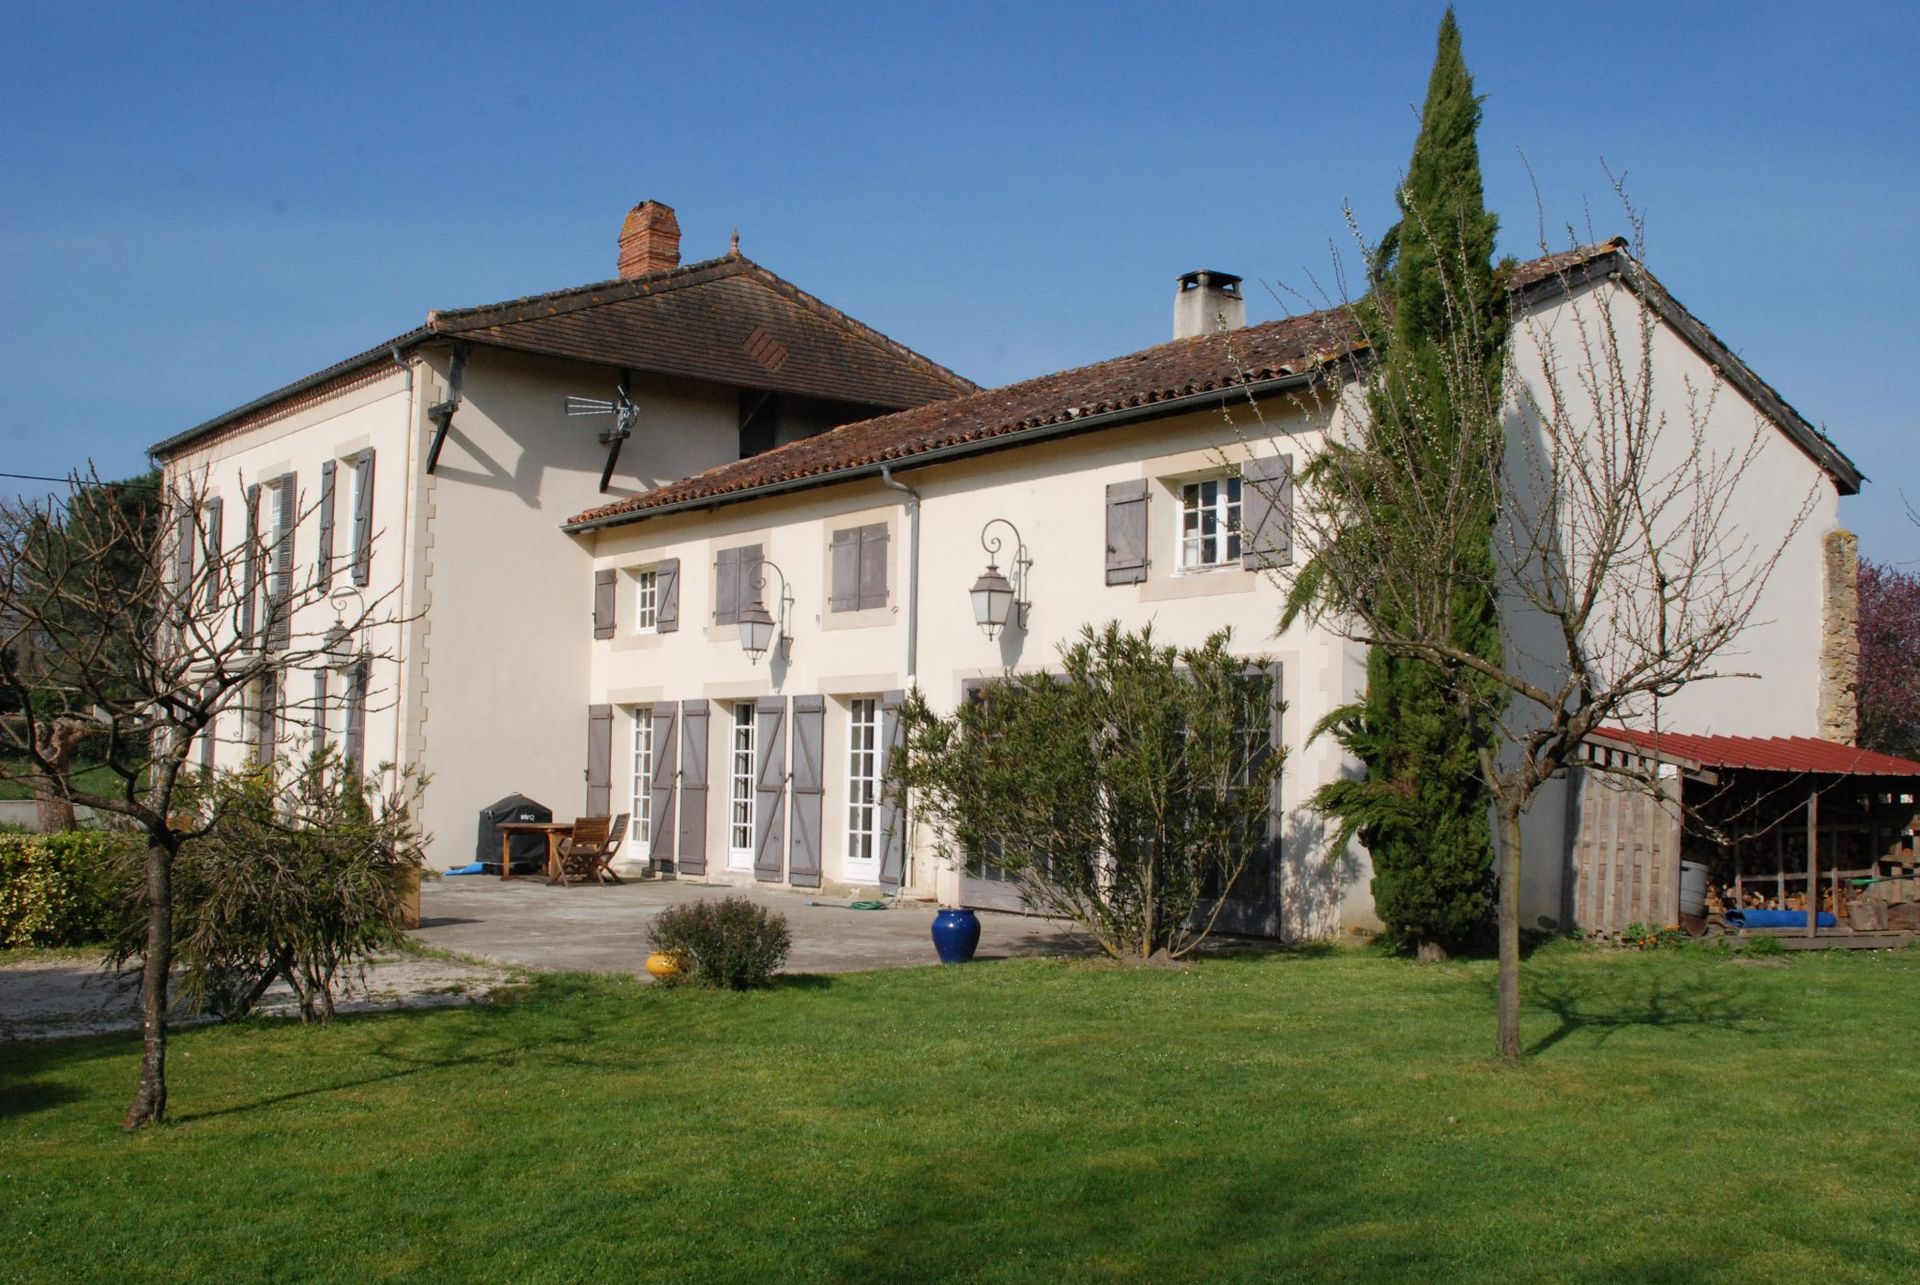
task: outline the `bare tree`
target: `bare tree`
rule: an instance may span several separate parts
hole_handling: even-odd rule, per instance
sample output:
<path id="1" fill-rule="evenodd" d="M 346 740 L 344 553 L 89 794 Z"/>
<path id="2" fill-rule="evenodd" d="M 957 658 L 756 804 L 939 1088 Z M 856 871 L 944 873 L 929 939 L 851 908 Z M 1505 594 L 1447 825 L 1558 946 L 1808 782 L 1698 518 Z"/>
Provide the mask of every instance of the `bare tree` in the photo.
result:
<path id="1" fill-rule="evenodd" d="M 1296 518 L 1304 560 L 1290 587 L 1288 619 L 1304 613 L 1356 641 L 1431 665 L 1463 718 L 1494 732 L 1480 766 L 1493 797 L 1498 836 L 1499 1056 L 1519 1057 L 1519 922 L 1523 819 L 1546 782 L 1565 775 L 1589 733 L 1609 722 L 1658 723 L 1661 702 L 1688 684 L 1735 674 L 1723 661 L 1755 616 L 1767 579 L 1812 511 L 1815 498 L 1763 493 L 1755 465 L 1774 432 L 1757 413 L 1739 429 L 1714 411 L 1724 387 L 1717 368 L 1671 392 L 1660 380 L 1661 290 L 1623 241 L 1547 256 L 1515 283 L 1504 369 L 1491 375 L 1478 360 L 1474 311 L 1456 301 L 1466 265 L 1444 264 L 1450 326 L 1438 373 L 1445 396 L 1378 386 L 1374 370 L 1357 358 L 1338 397 L 1344 413 L 1300 473 Z M 1491 491 L 1498 499 L 1492 574 L 1500 605 L 1504 652 L 1495 662 L 1451 642 L 1451 623 L 1464 600 L 1489 586 L 1458 553 L 1482 511 L 1452 499 Z M 1370 308 L 1349 308 L 1364 353 L 1376 320 Z M 1395 432 L 1378 432 L 1368 418 L 1393 416 Z M 1764 529 L 1749 514 L 1781 515 Z M 1435 406 L 1457 418 L 1436 423 Z"/>
<path id="2" fill-rule="evenodd" d="M 123 1124 L 130 1130 L 164 1118 L 167 1093 L 165 1069 L 173 940 L 173 866 L 181 844 L 205 832 L 218 818 L 176 815 L 176 791 L 196 768 L 188 760 L 197 743 L 206 753 L 222 712 L 239 713 L 249 730 L 232 740 L 260 758 L 272 758 L 283 735 L 312 729 L 330 708 L 361 710 L 374 662 L 391 654 L 398 618 L 390 608 L 393 591 L 331 591 L 333 567 L 294 568 L 294 534 L 318 514 L 288 488 L 275 497 L 247 487 L 248 509 L 226 530 L 203 473 L 165 482 L 160 522 L 142 521 L 130 508 L 93 502 L 99 478 L 76 473 L 64 498 L 0 502 L 0 686 L 13 712 L 0 721 L 0 776 L 124 820 L 143 833 L 146 927 L 141 992 L 144 1049 L 138 1087 Z M 115 784 L 107 789 L 74 790 L 57 749 L 85 730 Z M 348 675 L 337 688 L 288 681 L 302 672 Z M 263 522 L 260 505 L 270 503 L 273 522 Z"/>

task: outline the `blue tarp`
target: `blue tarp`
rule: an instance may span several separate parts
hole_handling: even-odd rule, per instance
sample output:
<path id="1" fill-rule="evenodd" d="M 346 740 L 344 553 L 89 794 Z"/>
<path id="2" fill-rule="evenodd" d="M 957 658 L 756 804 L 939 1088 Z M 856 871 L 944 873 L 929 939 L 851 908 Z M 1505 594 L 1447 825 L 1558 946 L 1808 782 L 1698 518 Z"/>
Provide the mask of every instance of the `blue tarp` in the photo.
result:
<path id="1" fill-rule="evenodd" d="M 484 866 L 480 863 L 473 863 L 464 866 L 452 868 L 442 873 L 449 876 L 470 875 L 476 875 L 484 873 Z"/>
<path id="2" fill-rule="evenodd" d="M 1724 916 L 1728 927 L 1791 927 L 1806 928 L 1808 912 L 1801 910 L 1778 910 L 1751 909 L 1747 910 L 1728 910 Z M 1817 927 L 1834 927 L 1837 923 L 1835 916 L 1828 912 L 1818 912 Z"/>

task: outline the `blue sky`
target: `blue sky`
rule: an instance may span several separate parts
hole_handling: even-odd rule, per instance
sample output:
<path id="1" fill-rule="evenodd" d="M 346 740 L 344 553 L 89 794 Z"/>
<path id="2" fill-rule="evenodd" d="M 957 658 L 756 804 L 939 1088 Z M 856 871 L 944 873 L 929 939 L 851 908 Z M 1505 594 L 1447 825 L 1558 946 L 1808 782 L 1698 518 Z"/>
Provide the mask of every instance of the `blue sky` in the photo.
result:
<path id="1" fill-rule="evenodd" d="M 0 470 L 59 474 L 90 456 L 110 475 L 140 468 L 145 445 L 420 322 L 428 308 L 478 304 L 611 276 L 619 217 L 646 196 L 677 207 L 689 260 L 720 254 L 738 224 L 746 254 L 913 347 L 987 384 L 1109 357 L 1168 337 L 1173 278 L 1199 265 L 1308 290 L 1346 239 L 1343 203 L 1375 234 L 1390 221 L 1390 191 L 1411 145 L 1441 5 L 799 5 L 29 5 L 7 2 L 0 22 Z M 1920 6 L 1783 3 L 1566 6 L 1462 2 L 1467 59 L 1487 100 L 1481 147 L 1505 250 L 1525 256 L 1539 243 L 1535 183 L 1556 246 L 1569 224 L 1624 231 L 1606 172 L 1622 173 L 1647 220 L 1649 264 L 1671 289 L 1857 461 L 1874 481 L 1842 510 L 1874 558 L 1920 562 L 1920 531 L 1905 516 L 1917 412 L 1911 360 L 1920 277 L 1912 247 L 1920 189 Z M 1302 305 L 1252 288 L 1254 320 Z"/>

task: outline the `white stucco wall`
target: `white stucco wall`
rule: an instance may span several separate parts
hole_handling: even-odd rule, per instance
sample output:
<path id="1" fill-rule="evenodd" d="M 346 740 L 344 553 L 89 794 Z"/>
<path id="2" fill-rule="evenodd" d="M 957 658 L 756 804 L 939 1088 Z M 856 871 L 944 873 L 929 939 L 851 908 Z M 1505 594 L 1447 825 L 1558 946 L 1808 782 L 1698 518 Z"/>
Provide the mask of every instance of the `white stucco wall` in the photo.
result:
<path id="1" fill-rule="evenodd" d="M 270 534 L 273 504 L 263 485 L 290 472 L 296 475 L 301 519 L 294 532 L 293 573 L 297 584 L 310 587 L 317 572 L 320 534 L 321 465 L 336 461 L 333 586 L 348 586 L 353 530 L 354 471 L 347 461 L 363 450 L 375 451 L 373 530 L 368 585 L 360 592 L 369 616 L 387 623 L 356 638 L 350 650 L 403 659 L 408 639 L 399 622 L 411 612 L 405 591 L 410 496 L 405 477 L 415 396 L 407 373 L 395 366 L 367 383 L 295 412 L 223 434 L 175 455 L 164 467 L 170 490 L 187 486 L 222 500 L 222 536 L 225 549 L 238 551 L 245 536 L 245 488 L 261 483 L 261 530 Z M 374 665 L 366 724 L 366 766 L 400 761 L 401 664 Z M 288 675 L 287 698 L 291 707 L 278 728 L 281 755 L 302 755 L 311 747 L 315 718 L 309 674 Z M 253 734 L 237 708 L 218 717 L 216 764 L 227 769 L 240 766 L 254 750 Z M 317 597 L 292 622 L 296 648 L 310 648 L 332 625 L 337 613 Z M 329 678 L 328 738 L 337 745 L 344 735 L 344 674 Z"/>
<path id="2" fill-rule="evenodd" d="M 430 859 L 441 869 L 472 860 L 478 809 L 511 792 L 522 792 L 569 819 L 584 807 L 588 647 L 593 639 L 590 561 L 583 547 L 557 529 L 573 514 L 734 458 L 738 445 L 737 396 L 733 388 L 638 374 L 630 387 L 642 419 L 622 449 L 609 492 L 597 489 L 607 450 L 597 439 L 611 417 L 566 417 L 567 395 L 611 398 L 618 374 L 608 369 L 475 347 L 463 375 L 463 400 L 433 476 L 416 470 L 423 530 L 421 617 L 415 627 L 419 688 L 411 731 L 416 759 L 431 777 L 424 818 L 436 840 Z M 434 355 L 426 382 L 437 386 L 428 402 L 444 395 L 445 355 Z"/>
<path id="3" fill-rule="evenodd" d="M 1839 524 L 1837 485 L 1799 445 L 1771 423 L 1677 332 L 1659 321 L 1624 284 L 1604 279 L 1544 302 L 1513 333 L 1515 370 L 1539 404 L 1550 403 L 1546 372 L 1555 367 L 1577 410 L 1589 411 L 1588 387 L 1610 324 L 1625 377 L 1599 383 L 1636 388 L 1647 380 L 1651 495 L 1676 482 L 1676 501 L 1657 522 L 1668 533 L 1717 515 L 1713 564 L 1696 588 L 1703 596 L 1724 585 L 1757 575 L 1765 580 L 1747 624 L 1706 667 L 1713 673 L 1666 696 L 1637 699 L 1615 721 L 1629 726 L 1701 734 L 1819 736 L 1820 647 L 1823 635 L 1823 541 Z M 1563 867 L 1552 855 L 1564 851 L 1568 830 L 1565 784 L 1556 781 L 1540 792 L 1526 825 L 1522 923 L 1564 918 Z M 1551 689 L 1563 673 L 1558 625 L 1511 597 L 1502 606 L 1510 659 Z M 1646 629 L 1645 619 L 1600 609 L 1589 636 L 1589 653 L 1605 654 L 1611 633 Z M 1518 438 L 1509 456 L 1509 476 L 1525 476 L 1531 463 Z M 1699 495 L 1694 459 L 1710 460 L 1704 471 L 1724 483 Z M 1640 328 L 1646 318 L 1655 320 L 1643 364 Z M 1630 596 L 1646 604 L 1650 589 L 1642 584 Z"/>
<path id="4" fill-rule="evenodd" d="M 1316 935 L 1372 921 L 1364 857 L 1326 862 L 1319 822 L 1299 810 L 1312 786 L 1346 768 L 1331 741 L 1302 745 L 1314 722 L 1355 691 L 1364 669 L 1357 650 L 1327 633 L 1298 626 L 1275 638 L 1283 590 L 1275 580 L 1236 568 L 1184 574 L 1177 572 L 1177 481 L 1258 454 L 1293 451 L 1314 431 L 1302 415 L 1278 412 L 1270 402 L 1265 423 L 1226 424 L 1218 412 L 1190 415 L 899 473 L 923 497 L 917 683 L 937 708 L 953 709 L 967 680 L 1048 667 L 1082 626 L 1117 619 L 1130 629 L 1148 623 L 1170 645 L 1196 645 L 1215 629 L 1231 627 L 1237 655 L 1269 657 L 1283 664 L 1284 741 L 1292 748 L 1281 793 L 1287 816 L 1282 907 L 1290 935 Z M 824 875 L 829 885 L 873 883 L 845 877 L 846 697 L 907 687 L 906 568 L 910 556 L 904 498 L 873 479 L 606 529 L 595 540 L 593 565 L 627 573 L 671 556 L 681 559 L 681 629 L 666 635 L 634 634 L 630 576 L 619 576 L 618 637 L 593 646 L 594 699 L 620 707 L 614 733 L 615 810 L 623 810 L 630 726 L 624 712 L 638 703 L 703 698 L 714 702 L 709 740 L 708 875 L 713 880 L 749 882 L 752 874 L 725 869 L 725 703 L 764 695 L 828 695 Z M 794 595 L 791 661 L 749 662 L 732 626 L 712 627 L 714 553 L 722 548 L 757 542 L 786 575 Z M 986 563 L 980 530 L 992 518 L 1007 518 L 1021 530 L 1032 558 L 1029 626 L 990 643 L 974 622 L 968 591 Z M 878 521 L 890 523 L 890 605 L 849 622 L 828 611 L 828 544 L 832 529 Z M 1110 482 L 1149 478 L 1150 574 L 1143 585 L 1105 584 L 1105 488 Z M 934 861 L 922 834 L 910 858 L 909 883 L 919 891 L 957 899 L 957 876 Z"/>

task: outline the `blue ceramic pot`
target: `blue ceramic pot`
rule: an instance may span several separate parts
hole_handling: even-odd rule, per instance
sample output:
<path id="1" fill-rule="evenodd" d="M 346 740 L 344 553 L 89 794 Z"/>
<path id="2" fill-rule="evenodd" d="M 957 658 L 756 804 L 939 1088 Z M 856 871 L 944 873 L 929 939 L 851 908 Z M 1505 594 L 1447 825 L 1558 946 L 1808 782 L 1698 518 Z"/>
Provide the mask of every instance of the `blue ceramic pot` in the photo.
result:
<path id="1" fill-rule="evenodd" d="M 960 908 L 941 908 L 937 914 L 931 929 L 933 941 L 942 964 L 955 964 L 969 962 L 974 956 L 981 934 L 981 923 L 973 910 Z"/>

